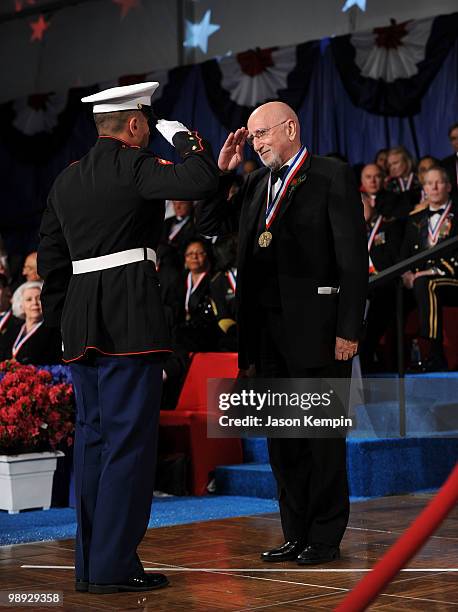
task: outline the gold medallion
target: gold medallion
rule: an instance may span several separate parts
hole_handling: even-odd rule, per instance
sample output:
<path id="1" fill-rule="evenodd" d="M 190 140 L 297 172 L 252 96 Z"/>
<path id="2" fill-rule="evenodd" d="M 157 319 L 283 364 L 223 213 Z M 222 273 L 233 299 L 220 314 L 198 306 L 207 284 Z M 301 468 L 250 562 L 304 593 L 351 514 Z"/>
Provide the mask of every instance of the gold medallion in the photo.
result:
<path id="1" fill-rule="evenodd" d="M 271 244 L 272 240 L 272 233 L 266 230 L 259 237 L 258 242 L 259 246 L 263 248 L 267 247 Z"/>

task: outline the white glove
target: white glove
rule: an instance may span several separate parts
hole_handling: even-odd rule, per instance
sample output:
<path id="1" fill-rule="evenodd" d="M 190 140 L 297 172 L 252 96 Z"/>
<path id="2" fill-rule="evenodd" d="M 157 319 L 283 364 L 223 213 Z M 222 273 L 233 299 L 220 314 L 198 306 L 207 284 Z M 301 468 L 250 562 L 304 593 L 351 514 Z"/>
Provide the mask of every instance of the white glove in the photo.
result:
<path id="1" fill-rule="evenodd" d="M 163 119 L 159 119 L 156 124 L 156 128 L 169 143 L 173 146 L 173 137 L 176 133 L 184 131 L 189 132 L 188 128 L 181 123 L 177 121 L 170 121 Z"/>

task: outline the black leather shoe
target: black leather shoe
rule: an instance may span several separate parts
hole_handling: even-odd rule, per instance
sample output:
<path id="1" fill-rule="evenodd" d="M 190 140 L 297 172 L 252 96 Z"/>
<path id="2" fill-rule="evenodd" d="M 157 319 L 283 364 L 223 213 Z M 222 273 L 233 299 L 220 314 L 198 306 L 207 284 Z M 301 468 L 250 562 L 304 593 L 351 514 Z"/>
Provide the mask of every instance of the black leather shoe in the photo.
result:
<path id="1" fill-rule="evenodd" d="M 76 579 L 75 582 L 75 591 L 80 592 L 87 592 L 88 590 L 88 585 L 89 585 L 88 581 L 80 579 Z"/>
<path id="2" fill-rule="evenodd" d="M 298 555 L 303 549 L 303 544 L 301 544 L 297 541 L 288 541 L 279 547 L 271 550 L 263 552 L 260 556 L 262 561 L 271 562 L 278 562 L 292 560 L 296 559 Z"/>
<path id="3" fill-rule="evenodd" d="M 88 588 L 89 593 L 98 594 L 106 594 L 120 592 L 137 592 L 153 590 L 167 586 L 169 583 L 167 578 L 164 574 L 156 573 L 146 574 L 146 573 L 131 578 L 121 583 L 115 584 L 107 584 L 89 583 Z"/>
<path id="4" fill-rule="evenodd" d="M 300 565 L 312 565 L 330 562 L 340 558 L 340 551 L 339 547 L 322 544 L 313 544 L 308 546 L 297 556 L 297 563 Z"/>

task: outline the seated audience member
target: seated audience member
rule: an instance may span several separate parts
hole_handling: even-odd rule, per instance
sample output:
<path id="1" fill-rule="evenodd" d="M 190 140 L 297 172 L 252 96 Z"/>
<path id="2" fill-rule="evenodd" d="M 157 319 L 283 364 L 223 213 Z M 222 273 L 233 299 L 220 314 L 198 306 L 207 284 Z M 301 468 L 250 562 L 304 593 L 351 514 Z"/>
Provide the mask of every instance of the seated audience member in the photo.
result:
<path id="1" fill-rule="evenodd" d="M 22 273 L 26 280 L 26 282 L 33 282 L 41 280 L 38 274 L 37 269 L 37 252 L 31 252 L 26 256 L 23 267 Z"/>
<path id="2" fill-rule="evenodd" d="M 388 176 L 386 183 L 386 190 L 398 193 L 421 188 L 419 181 L 413 171 L 413 161 L 411 156 L 403 146 L 398 146 L 390 149 L 387 156 Z"/>
<path id="3" fill-rule="evenodd" d="M 158 274 L 161 287 L 161 295 L 164 302 L 168 301 L 167 295 L 173 285 L 178 279 L 183 269 L 183 259 L 185 246 L 189 240 L 195 233 L 193 217 L 193 203 L 188 201 L 177 201 L 172 201 L 175 215 L 168 218 L 164 223 L 162 236 L 157 250 L 158 260 Z"/>
<path id="4" fill-rule="evenodd" d="M 59 330 L 55 328 L 49 328 L 44 325 L 40 296 L 43 282 L 37 281 L 29 281 L 17 288 L 12 297 L 12 313 L 18 318 L 23 320 L 23 324 L 19 328 L 15 327 L 5 333 L 5 340 L 8 340 L 10 352 L 9 356 L 24 364 L 49 365 L 61 363 L 62 349 L 62 340 Z"/>
<path id="5" fill-rule="evenodd" d="M 420 182 L 423 187 L 425 174 L 431 168 L 440 166 L 439 160 L 431 156 L 427 155 L 420 158 L 417 165 L 417 175 Z M 424 191 L 422 187 L 420 201 L 416 205 L 413 210 L 410 211 L 410 215 L 414 214 L 428 207 L 428 202 Z"/>
<path id="6" fill-rule="evenodd" d="M 392 217 L 386 218 L 378 211 L 375 205 L 377 194 L 383 189 L 383 172 L 377 164 L 368 164 L 363 169 L 361 176 L 361 190 L 368 237 L 369 269 L 369 274 L 374 275 L 396 263 L 398 259 L 403 235 L 403 226 L 401 222 Z M 361 365 L 364 372 L 389 369 L 389 365 L 382 362 L 378 347 L 381 338 L 388 328 L 393 319 L 395 311 L 395 296 L 396 282 L 390 282 L 377 288 L 370 288 L 368 297 L 369 303 L 366 319 L 366 334 L 360 348 Z"/>
<path id="7" fill-rule="evenodd" d="M 213 311 L 222 334 L 218 347 L 220 351 L 237 352 L 237 336 L 235 299 L 237 276 L 236 262 L 237 250 L 237 235 L 233 234 L 222 238 L 217 241 L 214 246 L 215 265 L 216 273 L 212 278 L 210 284 L 210 295 Z"/>
<path id="8" fill-rule="evenodd" d="M 447 368 L 442 345 L 442 305 L 458 305 L 458 281 L 455 277 L 458 266 L 458 252 L 443 257 L 440 256 L 427 260 L 421 265 L 402 274 L 404 285 L 409 289 L 413 289 L 419 316 L 420 335 L 428 341 L 428 352 L 424 370 L 434 371 Z M 424 188 L 428 201 L 428 208 L 409 217 L 401 252 L 401 259 L 407 258 L 430 248 L 442 241 L 458 234 L 457 214 L 458 206 L 450 200 L 451 185 L 447 172 L 442 168 L 432 168 L 424 176 Z"/>
<path id="9" fill-rule="evenodd" d="M 177 330 L 176 336 L 178 345 L 184 348 L 189 352 L 201 352 L 217 350 L 219 335 L 219 329 L 210 302 L 210 273 L 211 269 L 208 246 L 203 240 L 197 238 L 190 241 L 185 250 L 185 263 L 186 273 L 176 284 L 171 305 L 175 310 L 175 319 Z"/>
<path id="10" fill-rule="evenodd" d="M 22 324 L 22 322 L 13 315 L 11 305 L 12 292 L 8 284 L 8 280 L 6 276 L 0 273 L 0 362 L 11 358 L 12 341 L 11 338 L 17 334 Z"/>
<path id="11" fill-rule="evenodd" d="M 377 206 L 383 213 L 385 217 L 392 216 L 398 218 L 405 218 L 421 200 L 421 185 L 417 177 L 413 171 L 413 162 L 411 156 L 404 147 L 396 147 L 389 150 L 387 159 L 389 175 L 385 181 L 384 189 L 377 198 Z"/>
<path id="12" fill-rule="evenodd" d="M 385 175 L 389 174 L 388 173 L 387 158 L 389 149 L 383 148 L 378 151 L 375 156 L 374 163 L 379 166 Z"/>
<path id="13" fill-rule="evenodd" d="M 453 153 L 442 160 L 440 165 L 448 172 L 452 187 L 451 195 L 456 198 L 458 197 L 458 122 L 450 126 L 448 133 L 449 139 L 452 147 Z"/>

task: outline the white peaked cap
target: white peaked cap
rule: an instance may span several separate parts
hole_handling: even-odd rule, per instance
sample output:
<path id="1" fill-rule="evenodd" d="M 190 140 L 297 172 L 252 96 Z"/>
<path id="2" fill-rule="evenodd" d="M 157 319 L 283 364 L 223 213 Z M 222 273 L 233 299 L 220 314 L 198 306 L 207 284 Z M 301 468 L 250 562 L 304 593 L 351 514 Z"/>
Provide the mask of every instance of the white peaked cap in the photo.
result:
<path id="1" fill-rule="evenodd" d="M 93 113 L 104 113 L 127 110 L 136 110 L 142 108 L 142 106 L 151 106 L 151 98 L 154 92 L 159 86 L 159 82 L 148 82 L 111 88 L 83 98 L 80 100 L 84 103 L 93 103 Z"/>

